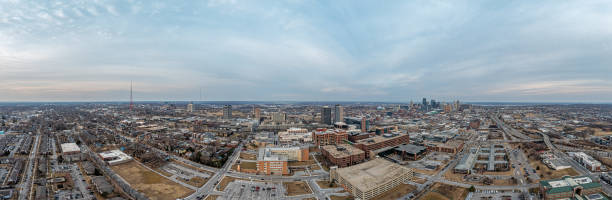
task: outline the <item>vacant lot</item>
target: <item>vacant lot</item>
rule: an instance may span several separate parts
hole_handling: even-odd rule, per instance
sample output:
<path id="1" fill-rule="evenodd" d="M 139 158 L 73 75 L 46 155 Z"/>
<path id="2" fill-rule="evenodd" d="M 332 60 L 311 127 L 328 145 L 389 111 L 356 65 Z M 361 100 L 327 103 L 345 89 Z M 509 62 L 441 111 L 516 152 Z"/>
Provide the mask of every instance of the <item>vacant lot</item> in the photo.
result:
<path id="1" fill-rule="evenodd" d="M 143 167 L 136 161 L 132 161 L 130 162 L 110 167 L 131 185 L 131 186 L 144 194 L 152 200 L 172 200 L 184 197 L 193 192 L 193 191 L 159 175 Z"/>
<path id="2" fill-rule="evenodd" d="M 200 187 L 204 185 L 208 180 L 207 178 L 199 177 L 196 177 L 192 178 L 188 181 L 183 181 L 188 184 L 196 187 Z"/>
<path id="3" fill-rule="evenodd" d="M 292 161 L 288 162 L 288 167 L 304 166 L 308 166 L 311 165 L 316 164 L 312 157 L 313 156 L 309 156 L 309 160 L 305 161 Z"/>
<path id="4" fill-rule="evenodd" d="M 209 195 L 208 198 L 207 196 L 205 200 L 215 200 L 220 196 L 216 195 Z"/>
<path id="5" fill-rule="evenodd" d="M 335 183 L 331 183 L 328 181 L 317 181 L 317 185 L 318 184 L 320 188 L 325 189 L 332 188 L 341 187 L 339 186 Z"/>
<path id="6" fill-rule="evenodd" d="M 333 200 L 351 200 L 355 199 L 351 196 L 332 196 L 334 195 L 330 196 L 330 199 Z"/>
<path id="7" fill-rule="evenodd" d="M 287 182 L 283 183 L 284 187 L 285 187 L 287 192 L 287 196 L 295 196 L 299 195 L 308 194 L 312 193 L 312 192 L 309 187 L 305 182 L 299 181 L 301 182 Z"/>
<path id="8" fill-rule="evenodd" d="M 373 198 L 373 199 L 380 200 L 394 200 L 404 196 L 410 193 L 416 189 L 416 186 L 406 184 L 402 184 L 380 195 Z"/>
<path id="9" fill-rule="evenodd" d="M 424 195 L 419 199 L 426 200 L 461 200 L 465 199 L 469 191 L 465 188 L 458 187 L 437 183 L 433 185 L 431 190 Z"/>
<path id="10" fill-rule="evenodd" d="M 542 161 L 536 160 L 530 160 L 530 165 L 533 167 L 543 180 L 553 179 L 560 178 L 566 175 L 573 176 L 579 175 L 573 168 L 569 168 L 560 170 L 555 170 L 551 169 L 541 162 Z M 538 168 L 539 166 L 539 170 L 537 170 Z"/>
<path id="11" fill-rule="evenodd" d="M 173 163 L 177 164 L 190 169 L 198 171 L 204 173 L 212 174 L 212 172 L 199 168 L 189 164 L 187 164 L 177 160 L 172 160 Z"/>

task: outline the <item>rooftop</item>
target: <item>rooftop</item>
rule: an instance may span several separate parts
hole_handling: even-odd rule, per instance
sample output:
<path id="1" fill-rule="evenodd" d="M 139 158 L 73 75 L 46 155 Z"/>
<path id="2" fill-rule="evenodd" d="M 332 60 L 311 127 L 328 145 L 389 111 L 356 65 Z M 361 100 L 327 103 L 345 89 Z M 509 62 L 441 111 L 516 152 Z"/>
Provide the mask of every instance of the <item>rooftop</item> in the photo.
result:
<path id="1" fill-rule="evenodd" d="M 65 143 L 61 144 L 61 146 L 62 152 L 66 153 L 67 152 L 80 152 L 80 149 L 76 143 Z"/>
<path id="2" fill-rule="evenodd" d="M 119 163 L 130 160 L 133 158 L 119 150 L 110 150 L 112 151 L 108 151 L 99 153 L 99 154 L 104 160 L 113 159 L 107 162 L 110 164 L 111 165 Z"/>
<path id="3" fill-rule="evenodd" d="M 412 144 L 403 144 L 396 147 L 395 150 L 400 151 L 406 152 L 410 154 L 418 154 L 426 150 L 426 147 L 422 146 L 420 146 Z"/>
<path id="4" fill-rule="evenodd" d="M 579 186 L 583 187 L 585 189 L 593 188 L 597 187 L 601 187 L 601 184 L 597 182 L 593 182 L 591 178 L 587 176 L 577 176 L 573 177 L 567 176 L 562 177 L 564 178 L 542 181 L 540 181 L 540 185 L 546 188 L 548 188 L 547 193 L 558 193 L 563 192 L 572 191 L 574 187 Z"/>
<path id="5" fill-rule="evenodd" d="M 358 154 L 365 153 L 363 150 L 356 148 L 351 145 L 347 144 L 341 144 L 339 145 L 327 145 L 322 147 L 325 151 L 329 152 L 332 156 L 336 158 L 341 157 L 345 157 Z"/>
<path id="6" fill-rule="evenodd" d="M 337 173 L 342 177 L 348 181 L 352 185 L 361 191 L 368 191 L 373 189 L 392 180 L 396 177 L 398 177 L 406 173 L 410 172 L 410 169 L 400 165 L 391 162 L 381 158 L 379 158 L 363 163 L 344 168 L 337 169 Z"/>
<path id="7" fill-rule="evenodd" d="M 384 142 L 389 140 L 394 139 L 400 136 L 407 135 L 405 134 L 384 134 L 386 135 L 381 135 L 363 139 L 359 140 L 358 140 L 354 143 L 359 144 L 371 144 Z"/>

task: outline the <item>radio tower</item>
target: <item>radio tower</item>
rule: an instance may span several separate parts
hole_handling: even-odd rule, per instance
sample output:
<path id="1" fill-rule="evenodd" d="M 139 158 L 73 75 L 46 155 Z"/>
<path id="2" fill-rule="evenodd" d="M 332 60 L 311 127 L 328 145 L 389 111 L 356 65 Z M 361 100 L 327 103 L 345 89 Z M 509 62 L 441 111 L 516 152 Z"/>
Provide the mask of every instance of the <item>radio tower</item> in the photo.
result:
<path id="1" fill-rule="evenodd" d="M 133 99 L 132 84 L 132 80 L 130 83 L 130 103 L 129 108 L 130 112 L 132 111 L 133 107 Z"/>

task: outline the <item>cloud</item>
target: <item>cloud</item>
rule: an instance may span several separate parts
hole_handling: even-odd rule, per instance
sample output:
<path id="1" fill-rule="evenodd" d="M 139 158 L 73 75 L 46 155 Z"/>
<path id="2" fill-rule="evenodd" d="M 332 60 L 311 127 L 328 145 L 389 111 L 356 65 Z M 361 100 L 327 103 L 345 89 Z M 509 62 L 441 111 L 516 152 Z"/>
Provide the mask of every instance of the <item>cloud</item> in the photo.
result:
<path id="1" fill-rule="evenodd" d="M 518 2 L 435 1 L 379 3 L 334 1 L 326 2 L 292 1 L 266 2 L 213 0 L 205 2 L 168 2 L 154 0 L 150 1 L 69 1 L 47 2 L 14 1 L 3 3 L 0 12 L 0 101 L 37 99 L 59 100 L 125 99 L 126 83 L 131 80 L 138 84 L 142 97 L 150 100 L 192 98 L 204 86 L 210 99 L 225 100 L 276 100 L 359 100 L 408 101 L 424 97 L 449 99 L 535 101 L 569 100 L 578 101 L 612 101 L 611 87 L 612 59 L 609 55 L 612 50 L 612 5 L 609 1 Z"/>

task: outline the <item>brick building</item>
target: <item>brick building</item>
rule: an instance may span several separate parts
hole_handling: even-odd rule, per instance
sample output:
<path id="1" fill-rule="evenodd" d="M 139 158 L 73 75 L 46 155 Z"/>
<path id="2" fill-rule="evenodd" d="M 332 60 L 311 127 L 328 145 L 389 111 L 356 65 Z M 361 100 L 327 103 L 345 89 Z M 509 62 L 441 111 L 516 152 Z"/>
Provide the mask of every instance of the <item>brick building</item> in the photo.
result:
<path id="1" fill-rule="evenodd" d="M 348 135 L 345 130 L 337 129 L 318 129 L 312 132 L 312 139 L 314 143 L 316 146 L 333 145 L 340 144 L 344 142 L 342 141 L 348 141 Z"/>
<path id="2" fill-rule="evenodd" d="M 396 133 L 388 133 L 373 137 L 356 141 L 354 145 L 358 148 L 366 152 L 366 157 L 374 156 L 370 152 L 372 151 L 381 150 L 386 148 L 395 147 L 400 145 L 409 143 L 409 134 L 394 132 Z"/>
<path id="3" fill-rule="evenodd" d="M 425 145 L 429 151 L 446 152 L 446 153 L 455 154 L 459 152 L 463 147 L 463 142 L 459 141 L 449 141 L 444 143 L 440 142 L 425 142 Z"/>
<path id="4" fill-rule="evenodd" d="M 322 147 L 321 150 L 322 155 L 333 165 L 340 167 L 347 167 L 362 162 L 366 157 L 364 151 L 353 146 L 348 144 L 341 144 L 339 145 L 327 145 Z"/>

